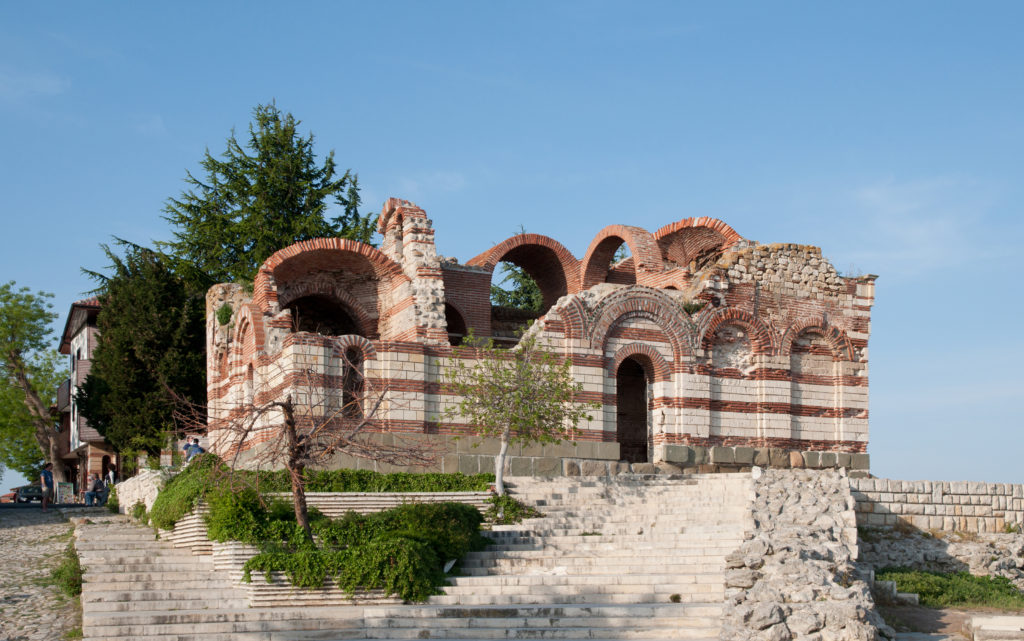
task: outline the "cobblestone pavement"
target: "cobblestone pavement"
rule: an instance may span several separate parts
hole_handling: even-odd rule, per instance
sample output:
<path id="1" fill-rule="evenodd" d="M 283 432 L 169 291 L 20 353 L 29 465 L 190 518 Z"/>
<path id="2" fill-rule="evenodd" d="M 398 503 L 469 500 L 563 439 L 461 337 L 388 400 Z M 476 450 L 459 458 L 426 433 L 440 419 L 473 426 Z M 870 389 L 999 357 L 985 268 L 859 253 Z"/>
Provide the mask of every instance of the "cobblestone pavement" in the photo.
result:
<path id="1" fill-rule="evenodd" d="M 28 506 L 0 505 L 0 641 L 61 641 L 69 631 L 80 627 L 80 609 L 76 599 L 70 599 L 49 583 L 51 569 L 59 562 L 61 554 L 71 540 L 72 525 L 68 520 L 68 516 L 83 515 L 94 512 L 99 516 L 106 510 L 51 508 L 45 515 L 37 503 Z"/>

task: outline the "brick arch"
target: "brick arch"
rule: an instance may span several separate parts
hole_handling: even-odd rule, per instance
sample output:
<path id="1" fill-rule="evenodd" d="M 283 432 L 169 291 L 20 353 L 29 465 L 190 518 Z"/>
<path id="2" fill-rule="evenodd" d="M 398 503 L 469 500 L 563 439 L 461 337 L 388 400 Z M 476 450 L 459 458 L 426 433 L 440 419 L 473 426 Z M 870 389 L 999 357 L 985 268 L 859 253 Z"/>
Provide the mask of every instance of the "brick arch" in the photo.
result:
<path id="1" fill-rule="evenodd" d="M 366 267 L 381 281 L 409 280 L 397 263 L 377 249 L 361 242 L 338 238 L 320 238 L 299 242 L 277 251 L 264 262 L 256 276 L 253 289 L 253 302 L 266 312 L 276 312 L 278 306 L 276 285 L 310 271 L 336 268 L 347 261 Z"/>
<path id="2" fill-rule="evenodd" d="M 591 346 L 603 348 L 611 331 L 624 321 L 635 318 L 643 318 L 655 324 L 664 331 L 672 347 L 674 362 L 681 363 L 691 355 L 689 335 L 689 331 L 682 319 L 682 312 L 669 296 L 657 290 L 644 287 L 632 286 L 616 291 L 602 300 L 591 316 L 589 335 Z"/>
<path id="3" fill-rule="evenodd" d="M 735 325 L 743 327 L 747 330 L 750 336 L 751 347 L 754 354 L 774 354 L 779 351 L 774 332 L 760 320 L 748 312 L 735 308 L 721 308 L 710 314 L 706 320 L 701 336 L 701 346 L 707 356 L 714 344 L 714 335 L 719 328 L 724 325 Z"/>
<path id="4" fill-rule="evenodd" d="M 523 233 L 511 237 L 468 261 L 467 265 L 483 267 L 492 272 L 501 260 L 508 261 L 525 270 L 537 283 L 544 296 L 544 304 L 548 309 L 561 296 L 578 291 L 579 272 L 579 261 L 558 241 L 544 235 Z"/>
<path id="5" fill-rule="evenodd" d="M 639 227 L 620 225 L 612 225 L 601 230 L 591 243 L 580 265 L 580 290 L 585 290 L 607 280 L 610 262 L 619 246 L 623 243 L 627 244 L 632 256 L 637 285 L 647 285 L 651 275 L 659 274 L 663 268 L 661 254 L 653 235 Z"/>
<path id="6" fill-rule="evenodd" d="M 591 321 L 589 312 L 583 303 L 576 297 L 572 297 L 564 304 L 558 308 L 558 312 L 564 324 L 565 337 L 570 340 L 575 339 L 582 339 L 590 335 Z"/>
<path id="7" fill-rule="evenodd" d="M 608 360 L 605 370 L 608 378 L 613 379 L 623 361 L 629 358 L 633 358 L 641 364 L 654 382 L 670 381 L 672 372 L 672 368 L 658 351 L 650 345 L 639 343 L 633 343 L 623 346 L 616 351 L 615 355 Z"/>
<path id="8" fill-rule="evenodd" d="M 262 310 L 249 302 L 240 306 L 236 316 L 236 325 L 233 338 L 234 346 L 233 351 L 244 360 L 248 361 L 264 353 L 265 345 L 265 333 Z"/>
<path id="9" fill-rule="evenodd" d="M 654 235 L 663 259 L 684 267 L 694 260 L 698 260 L 702 257 L 719 254 L 743 238 L 739 234 L 723 221 L 707 217 L 684 219 L 660 228 Z"/>
<path id="10" fill-rule="evenodd" d="M 279 306 L 283 308 L 304 297 L 315 295 L 328 296 L 342 305 L 358 326 L 360 333 L 373 339 L 379 336 L 378 320 L 367 312 L 357 299 L 348 292 L 321 280 L 305 282 L 299 287 L 289 290 L 287 297 L 279 300 Z"/>
<path id="11" fill-rule="evenodd" d="M 361 353 L 364 361 L 376 359 L 376 349 L 372 341 L 362 336 L 354 335 L 346 335 L 333 338 L 332 355 L 337 358 L 344 358 L 345 352 L 349 349 L 356 349 Z"/>
<path id="12" fill-rule="evenodd" d="M 793 342 L 803 333 L 809 331 L 815 332 L 821 335 L 829 345 L 832 351 L 834 360 L 839 361 L 845 360 L 850 361 L 855 360 L 855 352 L 851 341 L 844 331 L 827 323 L 821 318 L 805 318 L 797 321 L 787 329 L 780 342 L 780 354 L 786 356 L 791 354 Z"/>

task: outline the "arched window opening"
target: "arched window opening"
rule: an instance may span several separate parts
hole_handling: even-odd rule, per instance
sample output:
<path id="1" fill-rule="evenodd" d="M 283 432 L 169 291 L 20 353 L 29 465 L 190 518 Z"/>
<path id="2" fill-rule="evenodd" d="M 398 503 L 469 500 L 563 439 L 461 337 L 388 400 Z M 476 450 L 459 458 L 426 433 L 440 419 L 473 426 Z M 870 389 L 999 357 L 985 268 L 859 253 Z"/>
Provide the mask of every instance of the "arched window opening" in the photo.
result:
<path id="1" fill-rule="evenodd" d="M 583 287 L 588 288 L 604 282 L 628 285 L 636 284 L 635 260 L 631 253 L 625 238 L 617 235 L 611 235 L 604 238 L 588 252 L 583 265 Z"/>
<path id="2" fill-rule="evenodd" d="M 362 335 L 358 324 L 343 304 L 327 295 L 316 294 L 298 298 L 286 307 L 292 311 L 294 331 L 310 332 L 328 336 L 335 336 L 355 334 Z"/>
<path id="3" fill-rule="evenodd" d="M 636 284 L 635 264 L 627 242 L 622 242 L 615 251 L 610 260 L 606 282 L 629 285 Z"/>
<path id="4" fill-rule="evenodd" d="M 525 269 L 507 261 L 501 261 L 496 269 L 491 288 L 491 317 L 492 337 L 497 347 L 510 348 L 517 344 L 520 336 L 526 327 L 546 311 L 545 297 L 538 283 Z"/>
<path id="5" fill-rule="evenodd" d="M 364 387 L 363 383 L 362 362 L 362 355 L 360 351 L 354 348 L 350 348 L 345 351 L 344 358 L 344 371 L 342 383 L 342 393 L 343 399 L 342 414 L 345 418 L 358 419 L 363 417 L 363 409 L 362 404 Z"/>
<path id="6" fill-rule="evenodd" d="M 632 463 L 649 462 L 648 423 L 648 377 L 642 365 L 634 358 L 627 358 L 620 364 L 616 373 L 616 436 L 620 446 L 620 459 Z"/>
<path id="7" fill-rule="evenodd" d="M 455 307 L 448 303 L 445 303 L 445 314 L 449 341 L 451 346 L 455 347 L 461 345 L 468 331 L 464 320 L 462 316 Z"/>

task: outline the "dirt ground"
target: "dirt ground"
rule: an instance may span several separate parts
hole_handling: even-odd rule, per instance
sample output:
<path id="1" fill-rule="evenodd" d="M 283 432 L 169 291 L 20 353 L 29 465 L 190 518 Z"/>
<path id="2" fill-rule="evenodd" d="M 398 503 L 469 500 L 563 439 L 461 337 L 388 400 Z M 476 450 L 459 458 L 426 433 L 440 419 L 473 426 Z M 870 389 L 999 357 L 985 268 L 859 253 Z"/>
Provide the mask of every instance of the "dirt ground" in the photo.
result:
<path id="1" fill-rule="evenodd" d="M 959 609 L 955 608 L 935 609 L 918 606 L 879 606 L 879 610 L 886 622 L 898 632 L 919 632 L 933 634 L 964 635 L 964 623 L 975 615 L 1021 614 L 1021 612 L 992 609 Z"/>

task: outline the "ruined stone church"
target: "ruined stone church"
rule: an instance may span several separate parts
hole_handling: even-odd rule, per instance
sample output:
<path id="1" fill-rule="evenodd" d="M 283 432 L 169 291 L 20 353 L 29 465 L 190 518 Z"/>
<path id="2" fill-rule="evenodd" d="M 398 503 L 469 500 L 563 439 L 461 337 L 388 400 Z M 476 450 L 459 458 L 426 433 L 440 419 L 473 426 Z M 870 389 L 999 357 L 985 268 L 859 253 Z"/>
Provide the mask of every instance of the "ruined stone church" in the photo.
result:
<path id="1" fill-rule="evenodd" d="M 525 326 L 549 349 L 569 359 L 585 399 L 602 407 L 572 432 L 575 443 L 513 447 L 507 464 L 512 475 L 600 474 L 656 470 L 733 471 L 752 467 L 841 467 L 868 470 L 868 342 L 875 276 L 841 276 L 816 247 L 793 244 L 761 244 L 744 238 L 724 222 L 707 217 L 682 219 L 652 232 L 635 226 L 613 225 L 599 231 L 580 260 L 552 237 L 520 233 L 462 263 L 437 255 L 431 219 L 412 202 L 390 198 L 379 217 L 380 248 L 338 238 L 303 241 L 278 251 L 262 265 L 250 289 L 238 284 L 217 284 L 207 296 L 208 401 L 211 443 L 217 448 L 217 427 L 241 408 L 287 394 L 296 399 L 313 391 L 344 396 L 351 368 L 387 398 L 373 413 L 370 429 L 381 439 L 415 437 L 436 443 L 445 453 L 433 466 L 436 471 L 493 472 L 493 448 L 464 438 L 469 426 L 443 419 L 443 411 L 453 400 L 441 376 L 451 358 L 473 358 L 473 352 L 453 352 L 468 333 L 512 347 Z M 504 260 L 531 275 L 544 297 L 538 314 L 491 305 L 490 291 L 495 270 Z M 281 427 L 268 420 L 242 446 L 255 447 Z M 374 468 L 373 462 L 340 457 L 338 465 Z M 625 245 L 629 256 L 615 262 L 617 249 Z"/>

